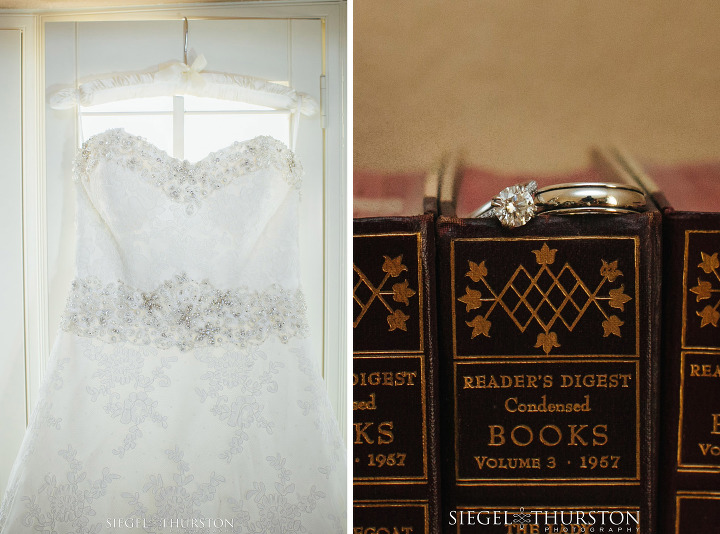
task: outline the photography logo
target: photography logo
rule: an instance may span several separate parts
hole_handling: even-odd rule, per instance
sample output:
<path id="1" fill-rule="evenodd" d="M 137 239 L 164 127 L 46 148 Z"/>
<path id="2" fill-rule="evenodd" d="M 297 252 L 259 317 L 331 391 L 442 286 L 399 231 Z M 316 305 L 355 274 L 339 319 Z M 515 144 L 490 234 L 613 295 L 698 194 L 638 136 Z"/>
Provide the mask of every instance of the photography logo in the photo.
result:
<path id="1" fill-rule="evenodd" d="M 524 509 L 522 506 L 520 509 L 520 513 L 513 514 L 513 524 L 529 524 L 531 521 L 531 514 L 524 513 Z"/>
<path id="2" fill-rule="evenodd" d="M 449 511 L 448 526 L 458 526 L 458 532 L 496 532 L 506 534 L 635 534 L 640 533 L 640 512 L 637 510 L 617 508 L 603 510 L 590 508 L 580 509 L 563 508 L 553 509 L 528 509 L 522 507 L 505 509 L 466 509 Z M 496 529 L 487 530 L 489 526 Z"/>

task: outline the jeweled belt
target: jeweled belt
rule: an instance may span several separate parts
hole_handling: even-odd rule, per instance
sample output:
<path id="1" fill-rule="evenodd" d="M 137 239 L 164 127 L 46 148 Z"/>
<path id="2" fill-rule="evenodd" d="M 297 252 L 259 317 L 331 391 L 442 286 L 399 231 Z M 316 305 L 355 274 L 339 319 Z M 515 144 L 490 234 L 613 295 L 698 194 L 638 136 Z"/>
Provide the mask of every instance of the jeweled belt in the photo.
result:
<path id="1" fill-rule="evenodd" d="M 183 274 L 166 281 L 152 291 L 143 291 L 128 285 L 121 281 L 105 284 L 94 278 L 77 279 L 73 281 L 61 325 L 64 330 L 85 337 L 98 338 L 108 342 L 125 342 L 155 346 L 159 348 L 177 347 L 182 351 L 201 346 L 258 344 L 273 336 L 286 343 L 292 337 L 306 335 L 307 329 L 305 302 L 301 290 L 287 290 L 276 284 L 263 291 L 245 289 L 219 290 L 207 281 L 197 282 Z"/>

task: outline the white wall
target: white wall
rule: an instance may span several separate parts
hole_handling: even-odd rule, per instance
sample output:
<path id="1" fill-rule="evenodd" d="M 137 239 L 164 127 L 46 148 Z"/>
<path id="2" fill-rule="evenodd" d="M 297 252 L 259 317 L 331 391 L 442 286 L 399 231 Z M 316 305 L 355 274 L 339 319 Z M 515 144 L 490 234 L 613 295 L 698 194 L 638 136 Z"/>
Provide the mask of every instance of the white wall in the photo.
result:
<path id="1" fill-rule="evenodd" d="M 0 458 L 13 457 L 19 446 L 23 436 L 26 422 L 25 397 L 25 364 L 23 278 L 22 205 L 22 29 L 0 29 L 0 70 L 3 74 L 0 87 L 0 179 L 0 259 L 0 338 L 3 347 L 0 354 Z M 10 469 L 10 463 L 2 462 L 0 466 L 0 488 L 4 488 Z"/>

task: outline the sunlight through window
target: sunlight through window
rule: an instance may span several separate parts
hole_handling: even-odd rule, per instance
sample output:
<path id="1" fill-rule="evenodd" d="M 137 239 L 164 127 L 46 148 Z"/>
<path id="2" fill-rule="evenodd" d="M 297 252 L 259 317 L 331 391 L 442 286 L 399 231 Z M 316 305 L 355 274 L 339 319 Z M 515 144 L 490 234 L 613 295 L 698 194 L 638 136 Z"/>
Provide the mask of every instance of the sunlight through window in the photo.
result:
<path id="1" fill-rule="evenodd" d="M 132 134 L 142 137 L 174 157 L 196 161 L 237 141 L 243 141 L 262 135 L 272 136 L 289 146 L 291 123 L 291 114 L 285 110 L 280 111 L 270 108 L 238 102 L 186 96 L 130 99 L 81 109 L 83 139 L 112 128 L 121 128 Z"/>

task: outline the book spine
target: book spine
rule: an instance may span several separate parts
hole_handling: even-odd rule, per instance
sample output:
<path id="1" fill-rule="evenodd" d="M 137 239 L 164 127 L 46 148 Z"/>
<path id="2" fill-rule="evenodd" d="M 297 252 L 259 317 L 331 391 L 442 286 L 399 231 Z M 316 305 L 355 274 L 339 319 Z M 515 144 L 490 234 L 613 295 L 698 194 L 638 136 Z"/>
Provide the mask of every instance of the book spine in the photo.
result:
<path id="1" fill-rule="evenodd" d="M 423 215 L 414 217 L 356 219 L 354 225 L 353 254 L 353 329 L 353 463 L 354 467 L 353 534 L 396 533 L 400 534 L 439 533 L 439 499 L 437 409 L 437 367 L 434 253 L 434 215 Z"/>
<path id="2" fill-rule="evenodd" d="M 686 534 L 717 531 L 720 524 L 720 259 L 720 215 L 667 212 L 664 219 L 664 330 L 662 407 L 662 458 L 661 533 L 666 534 Z"/>
<path id="3" fill-rule="evenodd" d="M 561 521 L 571 525 L 622 528 L 622 532 L 655 533 L 657 414 L 660 257 L 659 213 L 655 211 L 616 217 L 565 217 L 542 215 L 523 228 L 505 231 L 493 220 L 440 218 L 437 224 L 439 325 L 441 374 L 443 507 L 444 532 L 477 532 L 478 525 L 492 517 L 488 532 L 549 532 Z"/>

